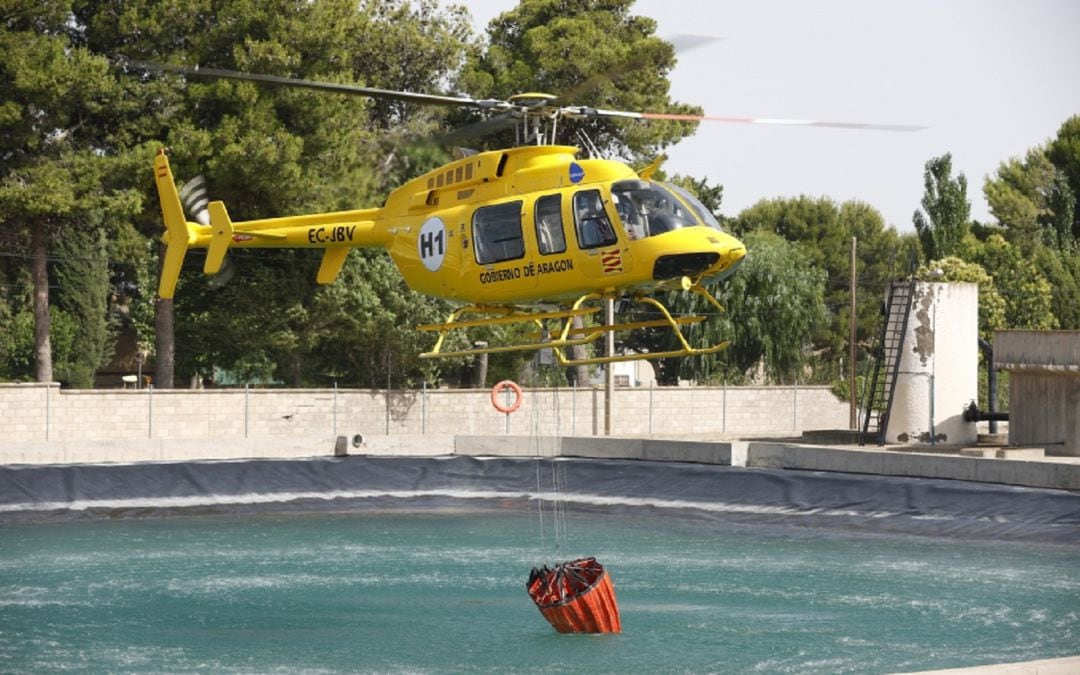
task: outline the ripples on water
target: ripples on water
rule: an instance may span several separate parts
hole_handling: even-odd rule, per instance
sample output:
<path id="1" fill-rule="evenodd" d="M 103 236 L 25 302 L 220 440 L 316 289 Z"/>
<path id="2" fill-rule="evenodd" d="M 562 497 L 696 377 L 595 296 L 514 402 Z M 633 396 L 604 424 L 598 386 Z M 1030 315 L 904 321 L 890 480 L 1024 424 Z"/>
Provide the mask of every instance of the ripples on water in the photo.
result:
<path id="1" fill-rule="evenodd" d="M 0 526 L 0 662 L 4 671 L 333 672 L 542 672 L 889 672 L 1046 658 L 1080 654 L 1080 552 L 1074 547 L 847 534 L 808 528 L 705 522 L 644 513 L 569 512 L 556 551 L 551 517 L 541 526 L 533 506 L 520 500 L 477 510 L 187 516 Z M 555 634 L 528 600 L 523 585 L 533 563 L 595 554 L 612 572 L 622 612 L 622 636 L 563 636 Z"/>

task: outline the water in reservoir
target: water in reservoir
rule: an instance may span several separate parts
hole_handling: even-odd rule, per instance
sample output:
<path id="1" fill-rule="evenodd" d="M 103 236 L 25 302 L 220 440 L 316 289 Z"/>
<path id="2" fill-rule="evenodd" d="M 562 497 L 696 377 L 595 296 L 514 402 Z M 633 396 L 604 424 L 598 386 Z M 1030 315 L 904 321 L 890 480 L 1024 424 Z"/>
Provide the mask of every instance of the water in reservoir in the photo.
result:
<path id="1" fill-rule="evenodd" d="M 557 524 L 549 517 L 542 525 L 525 500 L 434 507 L 403 499 L 391 508 L 299 513 L 215 513 L 110 519 L 0 524 L 0 670 L 7 672 L 381 672 L 599 672 L 895 672 L 1080 655 L 1080 547 L 1025 542 L 995 542 L 844 532 L 779 524 L 691 520 L 644 508 L 637 511 L 572 510 Z M 622 612 L 622 635 L 556 635 L 529 600 L 523 587 L 532 564 L 594 554 L 611 572 Z"/>

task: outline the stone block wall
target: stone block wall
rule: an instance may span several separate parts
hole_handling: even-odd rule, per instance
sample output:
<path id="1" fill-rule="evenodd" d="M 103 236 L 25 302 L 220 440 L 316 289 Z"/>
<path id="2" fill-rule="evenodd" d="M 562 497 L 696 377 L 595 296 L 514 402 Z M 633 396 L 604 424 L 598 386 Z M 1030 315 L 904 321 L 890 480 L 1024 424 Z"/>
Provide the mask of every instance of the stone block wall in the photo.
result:
<path id="1" fill-rule="evenodd" d="M 0 385 L 0 442 L 174 439 L 283 438 L 305 436 L 432 434 L 542 436 L 582 436 L 604 434 L 604 392 L 599 389 L 526 389 L 520 409 L 508 417 L 492 408 L 489 390 L 420 389 L 386 392 L 382 390 L 293 390 L 269 389 L 155 390 L 62 390 L 56 385 Z M 761 436 L 793 436 L 809 429 L 847 428 L 848 405 L 834 397 L 827 387 L 734 387 L 616 388 L 612 405 L 612 433 L 621 436 L 672 435 Z"/>

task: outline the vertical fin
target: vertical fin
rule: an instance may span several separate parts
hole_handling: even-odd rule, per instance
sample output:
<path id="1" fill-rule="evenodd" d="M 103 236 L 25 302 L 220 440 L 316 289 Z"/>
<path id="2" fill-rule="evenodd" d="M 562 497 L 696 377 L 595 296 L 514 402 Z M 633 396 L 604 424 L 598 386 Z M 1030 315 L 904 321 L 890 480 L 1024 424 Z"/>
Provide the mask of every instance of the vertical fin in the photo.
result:
<path id="1" fill-rule="evenodd" d="M 166 230 L 162 239 L 166 244 L 166 252 L 157 294 L 164 299 L 172 298 L 188 246 L 195 241 L 197 233 L 187 224 L 167 157 L 161 149 L 154 159 L 155 180 Z"/>
<path id="2" fill-rule="evenodd" d="M 338 247 L 334 248 L 326 248 L 317 275 L 317 283 L 323 285 L 331 283 L 335 280 L 340 271 L 350 249 L 343 247 Z"/>

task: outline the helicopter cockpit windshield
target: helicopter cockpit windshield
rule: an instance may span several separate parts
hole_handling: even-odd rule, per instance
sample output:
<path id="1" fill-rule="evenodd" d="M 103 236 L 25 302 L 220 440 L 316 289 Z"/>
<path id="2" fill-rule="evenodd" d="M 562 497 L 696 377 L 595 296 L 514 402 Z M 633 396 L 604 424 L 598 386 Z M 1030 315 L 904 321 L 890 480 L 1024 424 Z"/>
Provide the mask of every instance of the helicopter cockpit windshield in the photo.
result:
<path id="1" fill-rule="evenodd" d="M 654 236 L 682 228 L 705 225 L 720 230 L 719 224 L 706 207 L 689 192 L 677 186 L 642 180 L 627 180 L 614 183 L 611 189 L 613 203 L 630 240 Z"/>
<path id="2" fill-rule="evenodd" d="M 703 203 L 689 191 L 677 185 L 668 183 L 663 184 L 679 195 L 694 211 L 703 222 L 708 226 L 722 231 L 722 227 L 715 217 Z"/>

